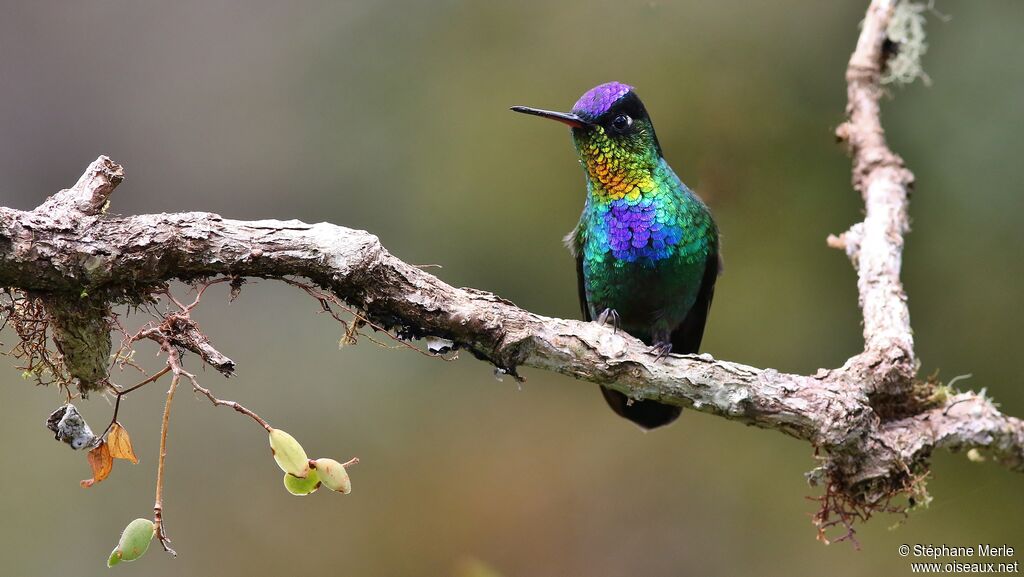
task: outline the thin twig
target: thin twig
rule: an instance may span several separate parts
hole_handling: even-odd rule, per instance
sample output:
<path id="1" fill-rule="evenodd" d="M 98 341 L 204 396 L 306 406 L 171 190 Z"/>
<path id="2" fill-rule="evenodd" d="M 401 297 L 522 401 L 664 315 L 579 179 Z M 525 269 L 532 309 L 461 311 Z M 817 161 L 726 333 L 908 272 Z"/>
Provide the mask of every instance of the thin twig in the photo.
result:
<path id="1" fill-rule="evenodd" d="M 432 358 L 440 358 L 446 361 L 452 361 L 457 359 L 457 355 L 447 357 L 426 352 L 422 350 L 393 334 L 384 327 L 374 323 L 354 309 L 348 306 L 340 299 L 333 295 L 319 290 L 310 284 L 287 278 L 280 279 L 286 283 L 301 289 L 319 302 L 323 310 L 347 329 L 343 340 L 344 344 L 354 344 L 359 325 L 365 324 L 380 332 L 382 332 L 398 344 L 394 347 L 391 347 L 366 334 L 361 334 L 375 344 L 386 348 L 398 348 L 402 347 L 410 349 L 422 355 Z M 354 317 L 352 323 L 343 319 L 331 308 L 332 304 L 342 309 Z M 421 267 L 435 265 L 416 265 Z"/>
<path id="2" fill-rule="evenodd" d="M 223 400 L 217 398 L 207 389 L 198 384 L 194 376 L 189 373 L 182 373 L 190 379 L 193 389 L 206 397 L 216 406 L 224 406 L 229 407 L 240 413 L 248 416 L 269 432 L 273 429 L 267 422 L 254 412 L 234 401 Z"/>
<path id="3" fill-rule="evenodd" d="M 202 296 L 209 287 L 216 284 L 233 281 L 235 277 L 223 277 L 201 283 L 198 287 L 196 296 L 193 302 L 187 306 L 183 308 L 182 312 L 187 313 L 191 312 L 201 301 Z"/>
<path id="4" fill-rule="evenodd" d="M 156 487 L 156 494 L 154 508 L 154 523 L 156 527 L 156 536 L 166 552 L 176 557 L 176 553 L 169 545 L 170 541 L 165 530 L 163 518 L 163 496 L 165 465 L 165 460 L 167 452 L 167 439 L 170 411 L 174 395 L 180 379 L 179 374 L 174 374 L 168 391 L 162 418 L 161 432 Z M 172 348 L 168 345 L 168 355 L 175 354 Z"/>
<path id="5" fill-rule="evenodd" d="M 115 393 L 116 399 L 113 414 L 110 422 L 103 433 L 100 437 L 105 437 L 117 421 L 120 403 L 123 396 L 144 386 L 157 380 L 164 375 L 171 371 L 171 366 L 166 366 L 158 372 L 133 386 L 123 390 L 119 390 L 115 389 Z"/>

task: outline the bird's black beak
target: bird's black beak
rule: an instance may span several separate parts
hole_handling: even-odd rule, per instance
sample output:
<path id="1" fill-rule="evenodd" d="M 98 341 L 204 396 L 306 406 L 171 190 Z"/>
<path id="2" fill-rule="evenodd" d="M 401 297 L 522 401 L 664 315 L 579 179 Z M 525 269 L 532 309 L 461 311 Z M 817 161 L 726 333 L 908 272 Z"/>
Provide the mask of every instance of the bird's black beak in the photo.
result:
<path id="1" fill-rule="evenodd" d="M 587 125 L 587 122 L 575 114 L 550 111 L 523 106 L 512 106 L 511 110 L 517 112 L 537 116 L 554 120 L 565 124 L 574 128 L 581 128 Z"/>

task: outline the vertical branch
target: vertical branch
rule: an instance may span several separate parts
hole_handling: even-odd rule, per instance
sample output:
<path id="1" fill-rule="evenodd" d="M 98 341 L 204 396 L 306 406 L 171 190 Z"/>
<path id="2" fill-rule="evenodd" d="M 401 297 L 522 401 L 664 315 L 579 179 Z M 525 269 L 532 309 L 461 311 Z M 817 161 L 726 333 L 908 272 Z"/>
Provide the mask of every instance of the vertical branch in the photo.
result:
<path id="1" fill-rule="evenodd" d="M 167 452 L 167 437 L 170 411 L 176 389 L 180 380 L 180 375 L 174 373 L 167 394 L 162 420 L 155 500 L 154 509 L 154 523 L 156 527 L 156 535 L 165 550 L 176 557 L 176 552 L 169 546 L 170 540 L 167 536 L 164 528 L 162 515 L 163 511 L 163 491 L 165 476 L 165 460 Z"/>
<path id="2" fill-rule="evenodd" d="M 902 159 L 888 148 L 880 117 L 881 80 L 886 61 L 885 40 L 898 0 L 873 0 L 868 9 L 856 48 L 850 59 L 846 75 L 848 87 L 847 121 L 837 128 L 837 137 L 848 144 L 853 163 L 852 183 L 865 201 L 865 220 L 853 227 L 839 239 L 831 238 L 829 244 L 845 250 L 857 269 L 859 298 L 863 316 L 864 353 L 853 359 L 855 366 L 859 365 L 866 385 L 873 391 L 897 393 L 910 387 L 917 369 L 906 297 L 900 278 L 905 233 L 909 230 L 908 199 L 914 176 L 905 166 Z"/>

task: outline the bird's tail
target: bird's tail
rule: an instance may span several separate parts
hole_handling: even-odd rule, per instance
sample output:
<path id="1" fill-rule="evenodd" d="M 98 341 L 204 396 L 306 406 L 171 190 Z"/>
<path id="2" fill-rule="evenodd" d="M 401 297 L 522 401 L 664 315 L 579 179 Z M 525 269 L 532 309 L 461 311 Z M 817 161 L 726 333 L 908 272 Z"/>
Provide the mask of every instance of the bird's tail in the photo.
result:
<path id="1" fill-rule="evenodd" d="M 670 424 L 678 418 L 682 411 L 682 407 L 664 404 L 649 400 L 631 400 L 624 394 L 618 391 L 606 388 L 602 386 L 601 391 L 608 404 L 616 414 L 633 422 L 645 430 L 649 430 Z"/>

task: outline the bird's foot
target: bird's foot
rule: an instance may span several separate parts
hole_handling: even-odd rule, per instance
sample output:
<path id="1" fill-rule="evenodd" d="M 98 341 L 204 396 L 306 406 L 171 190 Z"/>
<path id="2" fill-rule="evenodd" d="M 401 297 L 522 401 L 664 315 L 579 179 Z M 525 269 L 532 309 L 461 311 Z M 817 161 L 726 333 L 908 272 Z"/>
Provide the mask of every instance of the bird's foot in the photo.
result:
<path id="1" fill-rule="evenodd" d="M 654 345 L 648 352 L 650 354 L 656 355 L 655 362 L 659 362 L 670 354 L 673 347 L 671 342 L 662 342 Z"/>
<path id="2" fill-rule="evenodd" d="M 613 328 L 613 332 L 617 332 L 619 330 L 620 322 L 620 316 L 615 309 L 605 308 L 598 316 L 597 323 L 603 326 L 607 326 L 610 322 Z"/>

